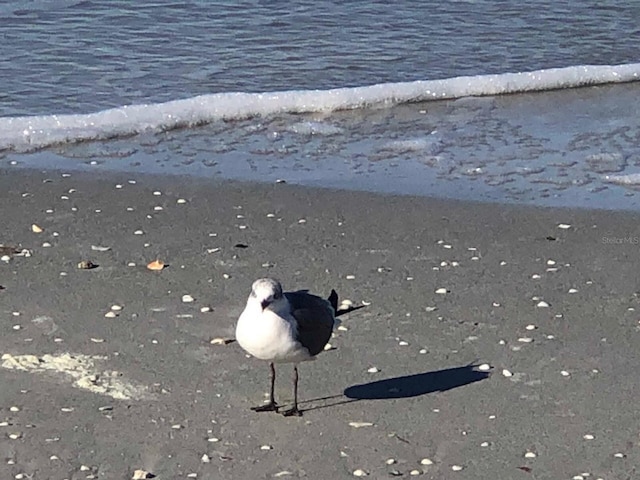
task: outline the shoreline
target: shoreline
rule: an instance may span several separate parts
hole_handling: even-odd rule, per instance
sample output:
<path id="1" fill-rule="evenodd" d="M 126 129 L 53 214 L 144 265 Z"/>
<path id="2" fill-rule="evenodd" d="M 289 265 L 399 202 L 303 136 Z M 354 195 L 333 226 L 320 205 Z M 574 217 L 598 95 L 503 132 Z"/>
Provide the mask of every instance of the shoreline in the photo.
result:
<path id="1" fill-rule="evenodd" d="M 295 478 L 351 478 L 359 468 L 375 479 L 417 470 L 423 478 L 510 479 L 529 471 L 542 478 L 569 478 L 587 471 L 594 478 L 625 478 L 639 461 L 632 403 L 640 392 L 635 373 L 638 358 L 637 273 L 640 268 L 638 215 L 631 213 L 481 203 L 311 188 L 286 184 L 259 184 L 125 173 L 38 172 L 0 169 L 0 201 L 3 219 L 1 244 L 29 249 L 32 255 L 0 262 L 1 355 L 69 355 L 100 378 L 87 383 L 128 394 L 125 400 L 79 386 L 68 372 L 37 372 L 0 368 L 0 445 L 3 476 L 28 475 L 40 478 L 131 478 L 135 469 L 144 469 L 161 478 Z M 231 338 L 253 279 L 267 275 L 280 278 L 285 289 L 307 288 L 324 296 L 334 287 L 342 298 L 367 307 L 340 318 L 347 330 L 337 331 L 330 343 L 336 347 L 301 367 L 300 393 L 306 413 L 300 420 L 249 411 L 269 388 L 267 364 L 246 357 L 236 343 L 213 345 L 212 338 Z M 291 398 L 290 368 L 283 366 L 276 381 L 277 396 L 284 404 Z M 491 376 L 474 380 L 464 368 L 471 364 L 490 364 Z M 145 264 L 159 258 L 169 265 L 161 273 L 148 271 Z M 99 265 L 90 271 L 76 268 L 83 259 Z"/>

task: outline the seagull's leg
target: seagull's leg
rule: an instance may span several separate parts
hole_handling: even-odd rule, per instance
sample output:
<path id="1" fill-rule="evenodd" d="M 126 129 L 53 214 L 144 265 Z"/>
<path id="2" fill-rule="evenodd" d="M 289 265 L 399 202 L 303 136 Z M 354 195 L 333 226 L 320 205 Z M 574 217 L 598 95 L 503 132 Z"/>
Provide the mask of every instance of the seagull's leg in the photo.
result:
<path id="1" fill-rule="evenodd" d="M 270 363 L 270 373 L 271 371 L 270 380 L 270 399 L 269 403 L 255 407 L 253 407 L 250 409 L 257 412 L 272 411 L 278 412 L 278 406 L 275 401 L 274 391 L 275 383 L 275 368 L 274 363 Z"/>
<path id="2" fill-rule="evenodd" d="M 281 413 L 285 416 L 302 416 L 302 412 L 298 408 L 297 396 L 298 390 L 298 374 L 297 363 L 294 367 L 294 402 L 292 408 Z"/>

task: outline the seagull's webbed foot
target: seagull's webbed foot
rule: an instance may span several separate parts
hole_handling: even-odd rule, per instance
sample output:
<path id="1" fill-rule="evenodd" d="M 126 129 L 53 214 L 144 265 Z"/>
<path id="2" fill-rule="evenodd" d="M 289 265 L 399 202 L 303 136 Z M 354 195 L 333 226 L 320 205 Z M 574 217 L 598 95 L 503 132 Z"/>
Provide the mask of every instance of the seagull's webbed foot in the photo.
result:
<path id="1" fill-rule="evenodd" d="M 269 402 L 269 403 L 262 405 L 254 407 L 251 407 L 251 410 L 257 412 L 266 412 L 271 411 L 278 412 L 278 410 L 279 406 L 274 402 Z"/>
<path id="2" fill-rule="evenodd" d="M 287 417 L 292 416 L 298 416 L 298 417 L 302 416 L 302 411 L 298 410 L 297 406 L 290 409 L 281 412 L 283 416 Z"/>

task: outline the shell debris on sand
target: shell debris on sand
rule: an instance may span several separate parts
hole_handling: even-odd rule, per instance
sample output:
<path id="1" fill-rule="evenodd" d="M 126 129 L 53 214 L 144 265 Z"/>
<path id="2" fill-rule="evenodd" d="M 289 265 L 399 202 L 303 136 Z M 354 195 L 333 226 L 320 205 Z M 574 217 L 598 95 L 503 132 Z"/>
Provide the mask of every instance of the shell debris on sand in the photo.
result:
<path id="1" fill-rule="evenodd" d="M 157 259 L 147 264 L 147 269 L 154 271 L 162 271 L 165 267 L 165 263 L 161 261 Z"/>
<path id="2" fill-rule="evenodd" d="M 89 260 L 83 260 L 77 264 L 77 268 L 87 270 L 94 269 L 98 267 L 98 265 L 94 263 Z"/>
<path id="3" fill-rule="evenodd" d="M 211 339 L 209 343 L 213 345 L 227 345 L 234 342 L 236 340 L 231 338 L 216 337 L 216 338 Z"/>
<path id="4" fill-rule="evenodd" d="M 5 369 L 36 373 L 49 373 L 61 375 L 72 383 L 74 387 L 121 400 L 131 400 L 152 399 L 153 395 L 148 392 L 148 387 L 124 379 L 119 371 L 99 370 L 95 362 L 106 360 L 105 356 L 91 356 L 79 354 L 66 353 L 57 355 L 47 354 L 41 356 L 31 355 L 14 355 L 6 353 L 2 355 L 0 366 Z"/>
<path id="5" fill-rule="evenodd" d="M 349 426 L 353 427 L 354 428 L 360 428 L 373 426 L 374 424 L 370 422 L 349 422 Z"/>
<path id="6" fill-rule="evenodd" d="M 145 470 L 141 469 L 138 469 L 134 471 L 132 478 L 132 480 L 142 480 L 154 478 L 155 476 L 151 473 Z"/>

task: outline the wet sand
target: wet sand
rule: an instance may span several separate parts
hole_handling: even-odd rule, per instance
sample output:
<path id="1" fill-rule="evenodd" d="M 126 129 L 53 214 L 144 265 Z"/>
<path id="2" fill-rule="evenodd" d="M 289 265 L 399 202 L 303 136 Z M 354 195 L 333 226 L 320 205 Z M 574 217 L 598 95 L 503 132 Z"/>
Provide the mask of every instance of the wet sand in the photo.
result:
<path id="1" fill-rule="evenodd" d="M 208 183 L 190 178 L 0 170 L 0 244 L 29 250 L 32 256 L 19 256 L 2 248 L 0 266 L 0 355 L 0 477 L 40 479 L 131 478 L 136 468 L 148 471 L 160 478 L 350 478 L 357 472 L 375 478 L 418 475 L 432 479 L 632 478 L 640 459 L 635 402 L 640 394 L 638 300 L 640 231 L 637 214 L 530 208 L 301 188 L 284 184 Z M 248 410 L 263 400 L 268 387 L 268 365 L 247 357 L 236 344 L 214 345 L 212 338 L 233 338 L 235 322 L 255 277 L 277 276 L 288 289 L 306 288 L 325 295 L 334 287 L 343 299 L 368 306 L 343 317 L 343 327 L 330 342 L 336 348 L 300 367 L 303 418 L 290 418 Z M 291 399 L 291 367 L 278 368 L 277 397 L 284 404 Z M 157 258 L 169 265 L 159 273 L 144 266 Z M 93 261 L 95 270 L 77 269 L 80 261 Z"/>

